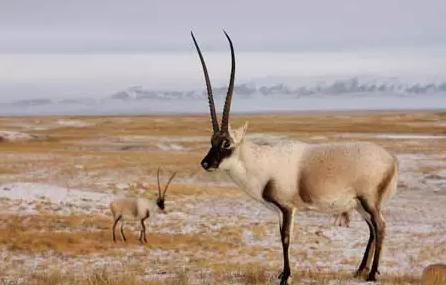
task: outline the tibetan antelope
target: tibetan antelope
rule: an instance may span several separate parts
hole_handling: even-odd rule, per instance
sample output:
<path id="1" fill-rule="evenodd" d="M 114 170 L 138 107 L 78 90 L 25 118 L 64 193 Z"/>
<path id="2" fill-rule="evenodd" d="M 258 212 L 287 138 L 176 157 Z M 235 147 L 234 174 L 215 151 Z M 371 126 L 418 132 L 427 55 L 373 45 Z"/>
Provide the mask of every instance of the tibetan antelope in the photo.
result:
<path id="1" fill-rule="evenodd" d="M 357 277 L 368 271 L 367 281 L 375 281 L 385 232 L 385 223 L 380 205 L 396 191 L 398 171 L 397 159 L 383 148 L 373 143 L 357 142 L 322 144 L 309 144 L 297 141 L 268 145 L 260 145 L 246 139 L 247 123 L 239 129 L 231 129 L 229 122 L 230 109 L 234 86 L 235 66 L 235 57 L 232 41 L 225 31 L 231 52 L 231 74 L 220 126 L 217 120 L 211 85 L 205 62 L 193 33 L 190 32 L 200 60 L 206 84 L 213 133 L 210 140 L 211 146 L 208 152 L 201 162 L 201 166 L 207 171 L 220 170 L 226 172 L 233 181 L 250 196 L 278 212 L 283 255 L 283 271 L 279 276 L 280 284 L 288 284 L 290 278 L 289 251 L 290 236 L 292 232 L 295 210 L 308 209 L 336 214 L 347 213 L 355 209 L 361 214 L 368 226 L 370 233 L 368 242 L 361 262 L 356 272 Z M 374 263 L 369 271 L 372 254 Z"/>
<path id="2" fill-rule="evenodd" d="M 177 173 L 175 172 L 171 175 L 162 192 L 159 179 L 160 169 L 158 168 L 157 172 L 158 194 L 156 201 L 149 200 L 144 198 L 120 198 L 115 200 L 110 203 L 110 207 L 113 217 L 114 222 L 113 224 L 112 231 L 113 241 L 116 242 L 115 229 L 118 223 L 121 222 L 120 232 L 122 238 L 126 243 L 126 238 L 124 234 L 124 221 L 128 219 L 139 220 L 141 224 L 141 228 L 139 240 L 142 243 L 147 242 L 145 220 L 152 215 L 152 217 L 158 212 L 164 212 L 165 206 L 165 195 L 169 185 Z"/>

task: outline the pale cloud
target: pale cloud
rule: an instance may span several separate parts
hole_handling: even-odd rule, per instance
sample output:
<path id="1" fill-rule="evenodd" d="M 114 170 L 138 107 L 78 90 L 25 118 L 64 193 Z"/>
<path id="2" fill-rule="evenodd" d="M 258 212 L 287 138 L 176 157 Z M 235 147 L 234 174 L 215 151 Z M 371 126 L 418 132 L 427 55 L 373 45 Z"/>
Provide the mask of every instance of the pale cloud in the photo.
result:
<path id="1" fill-rule="evenodd" d="M 204 46 L 210 49 L 226 49 L 221 29 L 226 29 L 237 42 L 238 48 L 244 50 L 305 50 L 399 46 L 437 46 L 446 44 L 446 2 L 439 0 L 422 1 L 410 0 L 387 0 L 365 1 L 351 0 L 329 1 L 269 1 L 247 0 L 210 1 L 206 0 L 186 1 L 147 1 L 85 0 L 69 1 L 51 0 L 29 1 L 18 0 L 14 1 L 0 0 L 0 52 L 53 52 L 57 51 L 96 52 L 120 52 L 182 50 L 190 49 L 189 31 L 193 29 Z"/>

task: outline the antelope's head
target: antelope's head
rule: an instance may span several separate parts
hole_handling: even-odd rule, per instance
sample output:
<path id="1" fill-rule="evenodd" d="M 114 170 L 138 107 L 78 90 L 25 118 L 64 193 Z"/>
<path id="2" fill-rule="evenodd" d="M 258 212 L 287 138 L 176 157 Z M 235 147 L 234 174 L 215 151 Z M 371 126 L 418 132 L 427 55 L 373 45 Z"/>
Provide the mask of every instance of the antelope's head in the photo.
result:
<path id="1" fill-rule="evenodd" d="M 175 176 L 176 174 L 176 172 L 173 173 L 170 177 L 166 185 L 165 186 L 163 191 L 161 191 L 160 181 L 159 176 L 160 172 L 160 168 L 158 168 L 157 173 L 158 191 L 158 196 L 156 202 L 156 203 L 158 207 L 161 211 L 164 211 L 165 207 L 165 195 L 168 188 L 171 182 Z"/>
<path id="2" fill-rule="evenodd" d="M 229 116 L 234 86 L 235 70 L 235 56 L 232 42 L 226 31 L 224 34 L 229 42 L 231 53 L 231 71 L 229 85 L 226 97 L 222 116 L 221 125 L 219 126 L 217 118 L 210 80 L 205 62 L 203 56 L 196 40 L 192 32 L 190 32 L 200 59 L 206 84 L 213 133 L 211 137 L 211 148 L 201 162 L 202 167 L 206 170 L 210 171 L 218 169 L 223 160 L 230 158 L 237 150 L 237 149 L 243 141 L 247 127 L 247 122 L 242 128 L 235 130 L 231 130 L 229 123 Z"/>

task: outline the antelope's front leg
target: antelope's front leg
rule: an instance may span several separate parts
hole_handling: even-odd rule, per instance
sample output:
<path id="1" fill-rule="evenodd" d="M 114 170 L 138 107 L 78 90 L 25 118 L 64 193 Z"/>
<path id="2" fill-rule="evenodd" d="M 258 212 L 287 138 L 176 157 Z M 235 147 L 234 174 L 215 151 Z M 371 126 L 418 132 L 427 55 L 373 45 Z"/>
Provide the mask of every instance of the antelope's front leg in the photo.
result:
<path id="1" fill-rule="evenodd" d="M 283 251 L 283 255 L 284 265 L 282 273 L 279 276 L 280 281 L 280 285 L 287 285 L 290 278 L 291 272 L 289 262 L 289 251 L 290 237 L 292 233 L 293 223 L 294 209 L 281 208 L 281 225 L 280 229 L 281 239 Z"/>

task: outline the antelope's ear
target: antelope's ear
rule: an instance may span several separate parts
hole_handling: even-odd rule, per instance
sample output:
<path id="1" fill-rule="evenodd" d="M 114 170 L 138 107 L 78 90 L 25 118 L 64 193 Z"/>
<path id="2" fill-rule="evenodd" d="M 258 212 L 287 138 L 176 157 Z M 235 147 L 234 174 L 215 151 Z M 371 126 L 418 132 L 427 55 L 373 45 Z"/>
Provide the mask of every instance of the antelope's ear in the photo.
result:
<path id="1" fill-rule="evenodd" d="M 239 145 L 244 140 L 248 126 L 248 122 L 245 122 L 243 126 L 237 129 L 232 129 L 230 125 L 228 125 L 228 127 L 229 133 L 235 145 Z"/>

